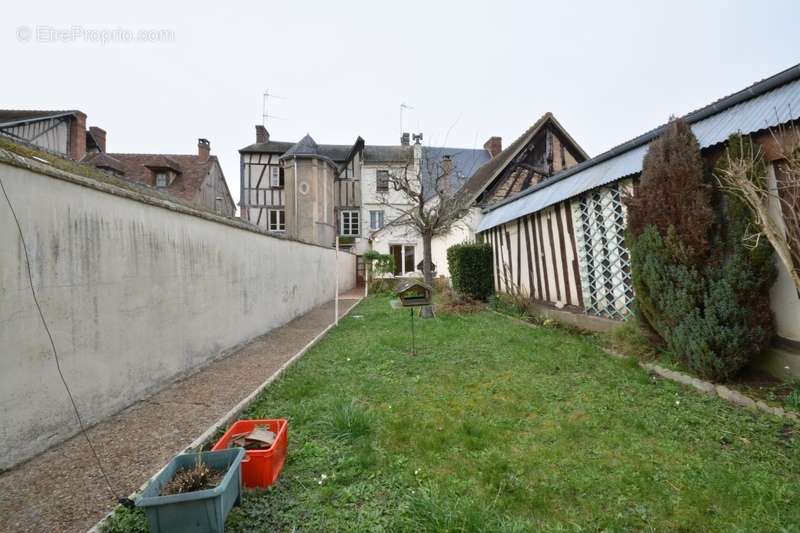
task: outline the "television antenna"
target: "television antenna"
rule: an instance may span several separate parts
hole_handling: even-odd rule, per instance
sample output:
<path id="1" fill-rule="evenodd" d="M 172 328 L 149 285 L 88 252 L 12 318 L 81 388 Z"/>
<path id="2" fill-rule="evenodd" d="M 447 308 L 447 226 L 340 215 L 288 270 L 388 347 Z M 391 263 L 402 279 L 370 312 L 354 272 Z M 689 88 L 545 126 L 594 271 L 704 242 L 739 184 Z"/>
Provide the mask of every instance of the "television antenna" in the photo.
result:
<path id="1" fill-rule="evenodd" d="M 289 99 L 269 92 L 269 88 L 263 93 L 262 108 L 262 124 L 265 128 L 267 125 L 268 119 L 285 120 L 283 117 L 281 117 L 269 114 L 269 102 L 271 98 L 274 99 L 284 100 Z"/>
<path id="2" fill-rule="evenodd" d="M 406 104 L 407 103 L 401 103 L 400 106 L 400 131 L 401 137 L 404 132 L 403 129 L 403 114 L 405 110 L 414 110 L 415 108 Z"/>

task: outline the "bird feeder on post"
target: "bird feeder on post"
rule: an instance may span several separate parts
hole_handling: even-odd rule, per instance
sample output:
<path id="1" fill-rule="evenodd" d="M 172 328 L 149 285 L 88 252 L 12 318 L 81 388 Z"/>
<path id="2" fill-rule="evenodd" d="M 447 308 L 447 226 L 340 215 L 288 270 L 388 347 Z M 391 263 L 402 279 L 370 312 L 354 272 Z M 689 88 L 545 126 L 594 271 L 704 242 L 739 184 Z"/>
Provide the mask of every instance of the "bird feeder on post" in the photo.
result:
<path id="1" fill-rule="evenodd" d="M 412 344 L 412 355 L 416 355 L 415 344 L 414 317 L 414 307 L 422 307 L 431 305 L 433 291 L 432 287 L 420 281 L 410 279 L 399 281 L 395 288 L 395 294 L 398 296 L 401 306 L 410 308 Z"/>

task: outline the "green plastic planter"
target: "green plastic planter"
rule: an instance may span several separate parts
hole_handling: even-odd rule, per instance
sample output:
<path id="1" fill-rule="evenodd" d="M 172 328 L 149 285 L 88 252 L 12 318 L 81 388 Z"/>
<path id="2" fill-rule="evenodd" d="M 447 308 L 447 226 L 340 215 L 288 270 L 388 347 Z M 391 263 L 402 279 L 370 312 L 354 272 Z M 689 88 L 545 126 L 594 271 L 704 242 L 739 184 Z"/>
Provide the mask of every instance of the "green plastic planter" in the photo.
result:
<path id="1" fill-rule="evenodd" d="M 241 463 L 245 456 L 245 450 L 241 448 L 233 448 L 221 451 L 184 454 L 174 457 L 162 472 L 150 482 L 136 502 L 137 507 L 144 508 L 151 533 L 178 533 L 223 532 L 225 520 L 232 507 L 240 502 L 242 481 L 241 470 Z M 161 491 L 179 469 L 193 467 L 199 455 L 205 464 L 214 469 L 228 470 L 220 484 L 212 489 L 165 496 L 160 496 Z"/>

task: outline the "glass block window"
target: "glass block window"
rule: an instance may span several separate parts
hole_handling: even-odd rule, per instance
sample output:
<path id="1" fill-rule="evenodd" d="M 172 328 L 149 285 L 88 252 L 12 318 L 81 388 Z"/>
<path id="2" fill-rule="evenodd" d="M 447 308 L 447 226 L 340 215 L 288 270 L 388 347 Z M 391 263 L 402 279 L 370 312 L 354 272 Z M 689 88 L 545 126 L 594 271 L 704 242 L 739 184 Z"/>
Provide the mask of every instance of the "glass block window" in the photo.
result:
<path id="1" fill-rule="evenodd" d="M 616 320 L 623 320 L 631 314 L 634 295 L 630 267 L 630 255 L 625 242 L 626 211 L 622 201 L 622 194 L 620 184 L 616 183 L 586 193 L 572 202 L 584 305 L 587 313 Z"/>

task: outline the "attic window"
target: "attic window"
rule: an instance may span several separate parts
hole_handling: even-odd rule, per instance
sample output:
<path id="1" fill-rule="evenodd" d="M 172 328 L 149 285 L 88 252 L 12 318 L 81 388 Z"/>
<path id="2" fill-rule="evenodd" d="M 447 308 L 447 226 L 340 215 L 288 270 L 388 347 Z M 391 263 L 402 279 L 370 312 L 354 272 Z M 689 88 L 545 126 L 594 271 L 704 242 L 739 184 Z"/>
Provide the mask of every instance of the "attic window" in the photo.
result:
<path id="1" fill-rule="evenodd" d="M 168 177 L 167 172 L 162 170 L 156 172 L 156 187 L 160 188 L 167 187 L 168 183 Z"/>

